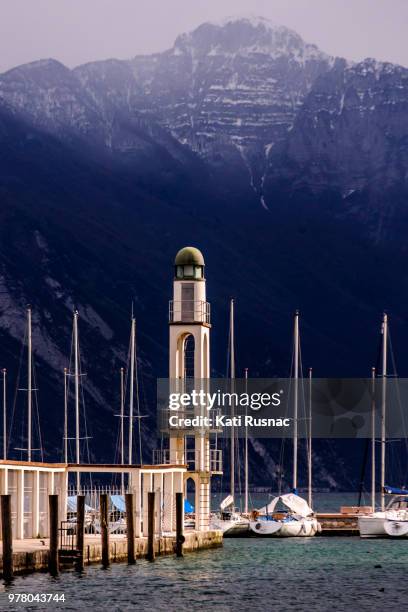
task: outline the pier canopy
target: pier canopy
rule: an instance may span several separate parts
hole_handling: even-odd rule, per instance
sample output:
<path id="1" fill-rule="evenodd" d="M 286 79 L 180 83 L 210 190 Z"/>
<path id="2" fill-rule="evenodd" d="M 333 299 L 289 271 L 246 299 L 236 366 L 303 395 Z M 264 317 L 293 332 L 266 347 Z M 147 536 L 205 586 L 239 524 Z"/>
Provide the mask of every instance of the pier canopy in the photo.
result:
<path id="1" fill-rule="evenodd" d="M 204 278 L 204 269 L 205 265 L 204 258 L 200 250 L 195 247 L 188 246 L 181 249 L 178 252 L 175 259 L 175 278 L 178 280 L 200 280 Z"/>

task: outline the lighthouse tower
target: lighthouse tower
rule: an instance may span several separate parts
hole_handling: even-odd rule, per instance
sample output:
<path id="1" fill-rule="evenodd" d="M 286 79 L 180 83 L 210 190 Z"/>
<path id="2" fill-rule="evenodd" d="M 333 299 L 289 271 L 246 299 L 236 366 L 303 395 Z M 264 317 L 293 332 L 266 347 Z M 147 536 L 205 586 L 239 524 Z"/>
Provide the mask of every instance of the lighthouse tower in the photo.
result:
<path id="1" fill-rule="evenodd" d="M 173 299 L 170 303 L 169 316 L 170 339 L 169 376 L 172 386 L 176 385 L 179 392 L 203 388 L 210 376 L 210 306 L 206 300 L 205 262 L 202 253 L 195 247 L 185 247 L 178 252 L 175 259 L 175 269 L 173 287 Z M 191 478 L 195 484 L 195 513 L 197 530 L 205 530 L 209 527 L 211 462 L 210 457 L 210 432 L 208 428 L 197 428 L 193 429 L 173 431 L 170 436 L 170 462 L 187 464 L 189 469 L 186 474 L 186 479 Z M 199 407 L 194 414 L 205 414 L 206 407 Z"/>

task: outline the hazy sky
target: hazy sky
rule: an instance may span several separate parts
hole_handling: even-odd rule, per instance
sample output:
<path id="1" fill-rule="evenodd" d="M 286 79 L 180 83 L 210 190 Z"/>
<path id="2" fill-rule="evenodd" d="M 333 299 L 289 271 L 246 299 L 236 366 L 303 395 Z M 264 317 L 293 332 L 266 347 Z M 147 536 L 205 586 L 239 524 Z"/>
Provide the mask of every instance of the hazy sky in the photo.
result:
<path id="1" fill-rule="evenodd" d="M 286 25 L 299 32 L 306 41 L 315 43 L 325 52 L 358 60 L 369 56 L 402 64 L 408 67 L 408 45 L 406 31 L 408 24 L 408 0 L 27 0 L 0 0 L 0 71 L 36 59 L 52 57 L 71 67 L 87 61 L 111 57 L 127 58 L 137 54 L 159 51 L 170 47 L 178 34 L 192 29 L 204 21 L 217 20 L 226 16 L 252 14 L 267 17 L 279 24 Z"/>

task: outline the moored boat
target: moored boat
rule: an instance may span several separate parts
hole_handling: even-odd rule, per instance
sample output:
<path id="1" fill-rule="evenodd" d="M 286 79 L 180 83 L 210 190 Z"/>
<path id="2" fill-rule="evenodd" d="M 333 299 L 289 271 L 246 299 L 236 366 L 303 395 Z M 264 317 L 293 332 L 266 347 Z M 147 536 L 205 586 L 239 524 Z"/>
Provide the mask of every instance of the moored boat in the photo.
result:
<path id="1" fill-rule="evenodd" d="M 361 537 L 365 538 L 384 537 L 408 537 L 408 492 L 403 493 L 405 494 L 392 498 L 385 511 L 374 512 L 369 515 L 358 517 L 358 525 Z"/>
<path id="2" fill-rule="evenodd" d="M 371 442 L 372 446 L 371 471 L 372 489 L 371 493 L 372 501 L 372 512 L 358 517 L 358 525 L 360 536 L 364 538 L 408 537 L 408 491 L 404 488 L 389 487 L 385 485 L 386 465 L 386 446 L 387 442 L 386 434 L 387 398 L 387 379 L 388 375 L 387 366 L 389 345 L 388 315 L 384 313 L 381 327 L 382 345 L 381 402 L 381 430 L 380 447 L 381 451 L 380 468 L 380 483 L 381 507 L 379 511 L 375 511 L 376 491 L 376 463 L 375 459 L 376 455 L 375 448 L 376 441 L 375 422 L 375 412 L 376 408 L 375 401 L 375 368 L 372 369 L 373 388 L 372 411 L 372 435 Z M 385 508 L 385 495 L 393 496 Z"/>
<path id="3" fill-rule="evenodd" d="M 300 356 L 299 311 L 296 311 L 294 319 L 293 362 L 294 369 L 293 374 L 294 383 L 293 388 L 293 421 L 294 425 L 293 436 L 293 493 L 277 496 L 266 506 L 256 512 L 256 518 L 250 522 L 251 535 L 266 537 L 310 537 L 321 531 L 321 527 L 314 515 L 311 507 L 312 499 L 312 459 L 311 448 L 312 438 L 311 433 L 312 411 L 312 370 L 309 368 L 309 419 L 308 442 L 308 502 L 296 494 L 298 483 L 298 393 Z M 286 508 L 285 512 L 276 513 L 276 507 L 280 501 Z"/>
<path id="4" fill-rule="evenodd" d="M 258 515 L 255 520 L 250 521 L 250 525 L 251 535 L 263 537 L 308 537 L 313 536 L 318 532 L 322 530 L 317 520 L 313 515 L 313 511 L 309 506 L 306 501 L 296 494 L 290 493 L 288 494 L 275 497 L 268 505 L 258 511 Z M 280 501 L 290 511 L 283 513 L 276 512 L 277 506 Z"/>
<path id="5" fill-rule="evenodd" d="M 220 511 L 211 515 L 210 522 L 210 528 L 216 530 L 222 531 L 224 537 L 237 537 L 249 534 L 250 529 L 249 528 L 250 523 L 248 518 L 244 517 L 237 509 L 233 507 L 234 499 L 232 495 L 228 495 L 220 504 Z"/>

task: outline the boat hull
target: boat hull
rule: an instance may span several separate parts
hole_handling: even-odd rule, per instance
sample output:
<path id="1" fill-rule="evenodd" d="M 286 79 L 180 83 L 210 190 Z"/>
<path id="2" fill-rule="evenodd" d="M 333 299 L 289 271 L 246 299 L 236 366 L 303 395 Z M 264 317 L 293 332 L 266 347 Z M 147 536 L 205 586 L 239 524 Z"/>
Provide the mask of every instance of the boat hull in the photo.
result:
<path id="1" fill-rule="evenodd" d="M 304 519 L 289 521 L 265 521 L 261 520 L 257 521 L 252 521 L 250 524 L 251 534 L 252 534 L 258 537 L 313 537 L 319 530 L 320 525 L 316 519 L 310 519 L 306 518 Z"/>
<path id="2" fill-rule="evenodd" d="M 231 520 L 213 519 L 210 524 L 211 529 L 219 530 L 223 532 L 223 537 L 244 537 L 249 534 L 250 529 L 249 526 L 249 521 L 244 519 L 238 520 Z"/>
<path id="3" fill-rule="evenodd" d="M 258 521 L 250 521 L 250 527 L 251 535 L 254 535 L 258 537 L 276 537 L 283 526 L 281 521 L 260 520 Z"/>
<path id="4" fill-rule="evenodd" d="M 280 537 L 311 537 L 315 535 L 318 531 L 318 527 L 319 525 L 316 519 L 305 519 L 298 521 L 294 521 L 284 522 L 280 531 L 279 534 Z"/>
<path id="5" fill-rule="evenodd" d="M 403 520 L 396 518 L 394 519 L 379 515 L 380 516 L 365 516 L 359 517 L 358 522 L 359 531 L 362 538 L 387 538 L 391 537 L 396 538 L 408 538 L 408 520 Z"/>
<path id="6" fill-rule="evenodd" d="M 250 535 L 250 531 L 249 522 L 248 523 L 244 523 L 236 524 L 236 523 L 229 528 L 227 530 L 223 532 L 223 537 L 229 538 L 238 537 L 246 537 Z"/>

